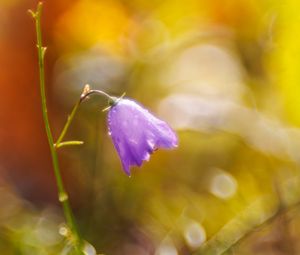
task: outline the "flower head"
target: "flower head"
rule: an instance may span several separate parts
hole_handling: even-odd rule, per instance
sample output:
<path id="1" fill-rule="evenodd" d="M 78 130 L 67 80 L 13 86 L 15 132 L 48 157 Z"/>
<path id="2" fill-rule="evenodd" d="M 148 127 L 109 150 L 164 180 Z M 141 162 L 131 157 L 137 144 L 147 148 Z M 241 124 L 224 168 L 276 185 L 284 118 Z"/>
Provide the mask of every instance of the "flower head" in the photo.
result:
<path id="1" fill-rule="evenodd" d="M 128 99 L 120 99 L 110 108 L 107 119 L 108 123 L 109 135 L 112 137 L 113 143 L 120 157 L 124 171 L 130 176 L 130 166 L 141 166 L 144 160 L 150 160 L 150 154 L 158 148 L 172 148 L 177 147 L 178 143 L 177 137 L 173 130 L 169 127 L 167 123 L 155 117 L 147 110 L 132 100 Z"/>

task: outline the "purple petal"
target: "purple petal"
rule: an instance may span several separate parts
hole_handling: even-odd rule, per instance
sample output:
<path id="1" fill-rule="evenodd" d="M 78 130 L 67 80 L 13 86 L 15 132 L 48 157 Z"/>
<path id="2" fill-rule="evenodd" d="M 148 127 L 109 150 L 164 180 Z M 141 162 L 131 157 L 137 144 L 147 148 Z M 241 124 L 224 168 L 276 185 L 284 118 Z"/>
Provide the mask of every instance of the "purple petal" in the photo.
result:
<path id="1" fill-rule="evenodd" d="M 134 165 L 141 166 L 144 160 L 150 160 L 150 154 L 155 150 L 159 148 L 172 148 L 177 147 L 178 143 L 177 137 L 173 130 L 168 125 L 168 124 L 152 115 L 151 113 L 132 100 L 126 99 L 122 99 L 108 111 L 108 123 L 109 133 L 111 136 L 115 147 L 119 155 L 125 172 L 130 176 L 130 167 Z"/>

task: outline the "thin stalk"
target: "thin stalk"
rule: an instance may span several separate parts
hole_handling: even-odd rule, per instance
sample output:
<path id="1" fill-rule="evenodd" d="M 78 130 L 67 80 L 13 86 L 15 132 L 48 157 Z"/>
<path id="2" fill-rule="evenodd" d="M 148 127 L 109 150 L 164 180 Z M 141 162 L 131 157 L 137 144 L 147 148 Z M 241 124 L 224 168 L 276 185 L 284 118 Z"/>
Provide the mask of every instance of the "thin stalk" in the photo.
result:
<path id="1" fill-rule="evenodd" d="M 69 201 L 68 196 L 63 183 L 61 173 L 59 167 L 57 152 L 56 151 L 48 117 L 46 100 L 45 83 L 44 59 L 46 48 L 42 44 L 41 20 L 42 4 L 43 3 L 39 2 L 37 9 L 35 13 L 31 11 L 30 12 L 35 20 L 37 40 L 38 56 L 39 71 L 40 91 L 42 103 L 42 110 L 44 123 L 48 141 L 50 149 L 53 166 L 55 176 L 58 190 L 58 198 L 62 205 L 64 214 L 68 225 L 72 233 L 75 242 L 75 249 L 77 252 L 77 254 L 82 254 L 81 249 L 82 243 L 81 238 L 77 229 L 71 207 Z"/>
<path id="2" fill-rule="evenodd" d="M 62 141 L 66 134 L 75 115 L 81 103 L 82 102 L 86 99 L 93 94 L 98 94 L 106 97 L 108 100 L 110 104 L 115 104 L 117 99 L 117 98 L 111 96 L 103 91 L 99 90 L 91 90 L 89 89 L 89 85 L 85 85 L 87 86 L 85 87 L 79 101 L 75 104 L 70 115 L 69 115 L 66 123 L 63 129 L 56 142 L 55 143 L 55 147 L 58 148 L 67 145 L 78 145 L 83 143 L 73 143 L 75 144 L 67 143 L 63 143 Z"/>
<path id="3" fill-rule="evenodd" d="M 82 141 L 66 141 L 64 142 L 60 142 L 59 144 L 55 144 L 55 147 L 56 149 L 66 146 L 81 145 L 85 143 Z"/>
<path id="4" fill-rule="evenodd" d="M 108 100 L 109 100 L 113 102 L 118 98 L 116 98 L 111 96 L 105 92 L 100 90 L 89 90 L 88 92 L 84 94 L 81 98 L 81 102 L 82 101 L 90 95 L 93 94 L 97 94 L 102 95 L 108 98 Z"/>
<path id="5" fill-rule="evenodd" d="M 68 117 L 67 121 L 60 135 L 55 144 L 58 146 L 62 141 L 75 115 L 81 102 L 81 100 L 77 102 L 73 108 L 71 113 Z"/>

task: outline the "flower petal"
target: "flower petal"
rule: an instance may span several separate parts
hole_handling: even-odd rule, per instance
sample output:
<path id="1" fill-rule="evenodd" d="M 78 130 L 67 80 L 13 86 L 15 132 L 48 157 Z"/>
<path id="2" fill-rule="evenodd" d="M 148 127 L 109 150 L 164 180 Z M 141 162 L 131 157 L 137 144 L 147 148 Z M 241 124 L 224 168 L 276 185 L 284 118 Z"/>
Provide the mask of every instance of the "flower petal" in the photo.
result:
<path id="1" fill-rule="evenodd" d="M 119 155 L 125 172 L 129 175 L 130 173 L 130 166 L 136 165 L 137 166 L 141 166 L 144 160 L 149 160 L 151 152 L 159 148 L 170 148 L 177 147 L 178 141 L 177 137 L 173 130 L 168 125 L 168 124 L 152 115 L 151 113 L 133 101 L 128 99 L 123 99 L 111 108 L 108 114 L 108 121 L 109 133 L 111 136 L 115 147 Z"/>

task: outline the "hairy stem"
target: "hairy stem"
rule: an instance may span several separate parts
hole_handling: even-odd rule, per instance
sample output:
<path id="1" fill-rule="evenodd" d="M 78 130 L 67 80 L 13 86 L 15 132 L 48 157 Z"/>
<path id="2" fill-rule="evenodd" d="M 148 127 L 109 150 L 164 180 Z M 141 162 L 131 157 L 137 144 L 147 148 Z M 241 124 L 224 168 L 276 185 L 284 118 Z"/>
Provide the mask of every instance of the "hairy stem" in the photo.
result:
<path id="1" fill-rule="evenodd" d="M 44 59 L 46 48 L 42 44 L 41 20 L 42 4 L 40 1 L 35 12 L 30 11 L 35 21 L 36 29 L 37 41 L 38 55 L 39 75 L 40 87 L 40 91 L 42 103 L 42 110 L 44 123 L 48 141 L 50 149 L 53 166 L 55 176 L 58 190 L 58 198 L 62 205 L 64 214 L 68 225 L 72 233 L 74 240 L 75 249 L 77 252 L 77 254 L 82 254 L 81 250 L 82 242 L 74 220 L 74 218 L 66 190 L 65 190 L 61 174 L 59 167 L 58 157 L 56 151 L 48 117 L 46 100 L 45 83 Z"/>

